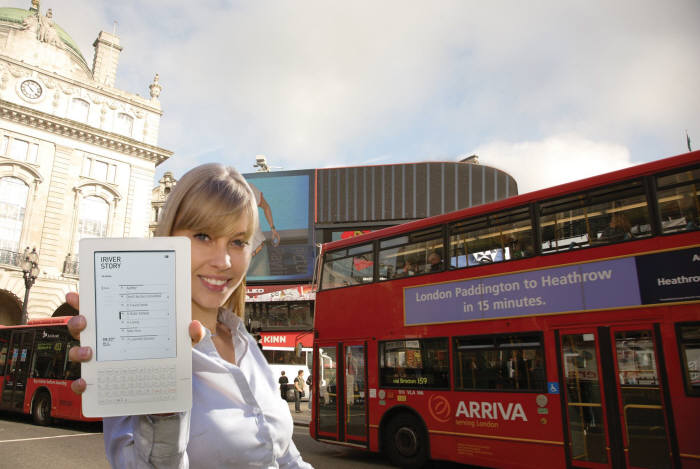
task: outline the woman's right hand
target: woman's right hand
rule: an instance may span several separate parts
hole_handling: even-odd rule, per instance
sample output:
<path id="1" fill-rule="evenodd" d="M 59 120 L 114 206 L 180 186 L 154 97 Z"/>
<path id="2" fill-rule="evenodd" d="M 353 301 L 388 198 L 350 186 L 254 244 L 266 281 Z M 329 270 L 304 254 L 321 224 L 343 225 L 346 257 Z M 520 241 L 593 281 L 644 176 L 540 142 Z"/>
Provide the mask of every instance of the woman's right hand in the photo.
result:
<path id="1" fill-rule="evenodd" d="M 75 362 L 86 362 L 92 359 L 93 352 L 91 347 L 74 346 L 69 351 L 69 360 Z M 87 322 L 85 317 L 81 315 L 76 315 L 69 320 L 67 324 L 69 332 L 76 340 L 80 340 L 80 333 L 85 329 Z M 206 334 L 204 326 L 198 321 L 194 320 L 189 324 L 189 333 L 193 345 L 201 341 Z M 82 394 L 85 390 L 87 385 L 83 378 L 75 379 L 71 384 L 71 390 L 77 394 Z M 66 302 L 79 311 L 79 294 L 74 292 L 69 292 L 66 296 Z"/>

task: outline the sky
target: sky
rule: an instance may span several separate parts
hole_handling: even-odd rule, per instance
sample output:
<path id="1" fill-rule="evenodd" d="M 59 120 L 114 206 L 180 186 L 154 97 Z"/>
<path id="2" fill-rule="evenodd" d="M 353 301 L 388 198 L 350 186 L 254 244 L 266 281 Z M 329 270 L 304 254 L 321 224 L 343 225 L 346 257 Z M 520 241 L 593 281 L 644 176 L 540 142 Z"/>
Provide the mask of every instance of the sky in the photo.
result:
<path id="1" fill-rule="evenodd" d="M 93 43 L 100 30 L 116 31 L 122 46 L 115 87 L 145 96 L 156 72 L 160 75 L 162 109 L 159 144 L 175 154 L 157 168 L 156 178 L 170 170 L 177 178 L 196 164 L 215 161 L 234 166 L 242 172 L 254 172 L 255 155 L 265 155 L 269 165 L 283 170 L 432 161 L 456 161 L 476 153 L 481 163 L 504 170 L 515 178 L 522 193 L 686 152 L 686 130 L 695 149 L 700 148 L 700 3 L 696 0 L 537 1 L 415 0 L 292 1 L 278 0 L 41 0 L 41 13 L 52 7 L 54 19 L 78 44 L 88 64 L 92 66 Z M 5 0 L 4 6 L 29 8 L 31 0 Z"/>

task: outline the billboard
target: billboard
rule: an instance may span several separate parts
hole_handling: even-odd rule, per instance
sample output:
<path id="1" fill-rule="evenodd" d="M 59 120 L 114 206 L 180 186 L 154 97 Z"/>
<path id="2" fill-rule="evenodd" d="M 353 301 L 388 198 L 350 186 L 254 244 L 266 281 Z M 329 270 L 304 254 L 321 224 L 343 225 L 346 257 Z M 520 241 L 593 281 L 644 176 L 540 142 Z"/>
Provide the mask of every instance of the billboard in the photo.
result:
<path id="1" fill-rule="evenodd" d="M 258 205 L 260 225 L 258 233 L 254 234 L 252 249 L 254 254 L 247 275 L 247 283 L 264 282 L 278 282 L 311 281 L 313 276 L 314 254 L 313 231 L 313 190 L 314 174 L 313 170 L 262 172 L 245 174 L 243 175 L 251 186 L 258 200 Z"/>
<path id="2" fill-rule="evenodd" d="M 404 288 L 404 321 L 406 325 L 431 324 L 598 310 L 635 307 L 645 305 L 692 302 L 700 301 L 698 266 L 700 262 L 700 247 L 624 257 L 487 277 Z"/>

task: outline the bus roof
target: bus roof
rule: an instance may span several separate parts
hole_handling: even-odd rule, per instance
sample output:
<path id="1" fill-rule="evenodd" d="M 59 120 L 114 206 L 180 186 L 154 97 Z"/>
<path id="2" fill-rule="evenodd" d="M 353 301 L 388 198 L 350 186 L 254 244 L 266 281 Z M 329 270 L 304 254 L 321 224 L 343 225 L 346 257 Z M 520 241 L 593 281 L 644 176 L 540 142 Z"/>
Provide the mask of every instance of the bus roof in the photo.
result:
<path id="1" fill-rule="evenodd" d="M 66 324 L 73 316 L 56 316 L 58 317 L 38 318 L 34 319 L 30 319 L 26 325 L 14 325 L 10 326 L 0 325 L 0 328 L 18 328 L 36 326 L 41 326 L 62 325 Z"/>
<path id="2" fill-rule="evenodd" d="M 429 226 L 464 218 L 503 210 L 528 204 L 533 202 L 579 192 L 592 188 L 611 184 L 689 165 L 700 163 L 700 150 L 670 157 L 575 181 L 543 189 L 472 207 L 462 209 L 452 212 L 389 227 L 354 237 L 325 243 L 322 251 L 328 251 L 356 245 L 418 229 Z"/>

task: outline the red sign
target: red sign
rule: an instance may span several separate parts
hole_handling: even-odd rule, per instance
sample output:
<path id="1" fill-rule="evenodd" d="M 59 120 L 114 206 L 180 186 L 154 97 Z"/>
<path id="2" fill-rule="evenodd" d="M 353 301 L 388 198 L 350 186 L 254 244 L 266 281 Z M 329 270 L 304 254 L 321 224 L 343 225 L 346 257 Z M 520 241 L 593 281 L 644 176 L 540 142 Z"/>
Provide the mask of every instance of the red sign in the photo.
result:
<path id="1" fill-rule="evenodd" d="M 261 336 L 261 343 L 264 349 L 270 348 L 279 349 L 286 349 L 293 350 L 296 344 L 300 342 L 303 348 L 312 348 L 313 337 L 311 332 L 264 332 L 260 334 Z"/>
<path id="2" fill-rule="evenodd" d="M 369 233 L 372 231 L 370 230 L 357 230 L 353 231 L 346 231 L 341 233 L 341 239 L 346 239 L 362 235 L 362 234 Z"/>

